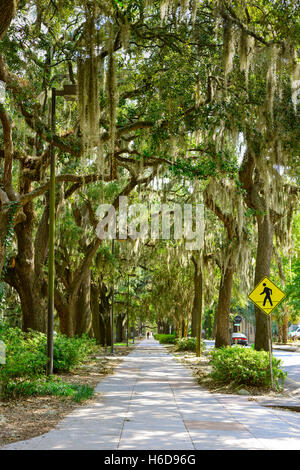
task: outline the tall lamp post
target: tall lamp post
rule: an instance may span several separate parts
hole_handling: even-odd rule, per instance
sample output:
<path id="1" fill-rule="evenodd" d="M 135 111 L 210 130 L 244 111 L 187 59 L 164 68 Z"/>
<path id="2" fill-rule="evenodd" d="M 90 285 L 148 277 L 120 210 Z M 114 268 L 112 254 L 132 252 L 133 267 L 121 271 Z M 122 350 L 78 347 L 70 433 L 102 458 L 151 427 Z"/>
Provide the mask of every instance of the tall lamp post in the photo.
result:
<path id="1" fill-rule="evenodd" d="M 110 314 L 111 332 L 111 354 L 114 354 L 114 280 L 113 278 L 112 285 L 112 294 L 111 307 Z M 111 242 L 112 256 L 114 256 L 114 239 L 112 238 Z"/>
<path id="2" fill-rule="evenodd" d="M 62 96 L 66 99 L 72 99 L 77 93 L 76 84 L 72 84 L 70 85 L 64 85 L 63 90 L 56 90 L 56 88 L 52 88 L 51 113 L 51 132 L 50 155 L 50 176 L 49 199 L 49 244 L 48 267 L 48 318 L 47 341 L 47 367 L 46 371 L 47 375 L 53 375 L 53 343 L 54 321 L 54 301 L 55 279 L 55 153 L 53 141 L 56 131 L 56 96 Z"/>

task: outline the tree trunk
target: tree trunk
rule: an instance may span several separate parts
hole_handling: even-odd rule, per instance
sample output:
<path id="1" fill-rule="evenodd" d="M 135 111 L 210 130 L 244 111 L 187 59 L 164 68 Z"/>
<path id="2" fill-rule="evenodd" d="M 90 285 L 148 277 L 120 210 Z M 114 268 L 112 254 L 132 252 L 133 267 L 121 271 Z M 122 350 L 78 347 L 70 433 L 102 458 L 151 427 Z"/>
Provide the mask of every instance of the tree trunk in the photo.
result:
<path id="1" fill-rule="evenodd" d="M 185 319 L 183 319 L 182 322 L 182 337 L 187 337 L 188 333 L 188 321 Z"/>
<path id="2" fill-rule="evenodd" d="M 218 305 L 215 307 L 214 320 L 212 328 L 212 337 L 215 341 L 216 335 L 217 327 L 218 311 Z"/>
<path id="3" fill-rule="evenodd" d="M 116 320 L 116 342 L 121 342 L 126 339 L 125 338 L 124 324 L 125 314 L 118 314 Z"/>
<path id="4" fill-rule="evenodd" d="M 61 294 L 60 297 L 64 299 L 59 302 L 59 294 L 56 290 L 55 301 L 55 306 L 57 310 L 60 322 L 60 331 L 69 337 L 76 336 L 81 336 L 85 333 L 89 333 L 92 326 L 95 327 L 98 336 L 98 340 L 100 340 L 100 333 L 97 329 L 97 308 L 96 304 L 97 300 L 97 292 L 93 288 L 93 300 L 91 300 L 91 288 L 90 271 L 87 271 L 86 274 L 81 283 L 78 291 L 68 291 L 68 297 L 69 299 L 68 304 Z"/>
<path id="5" fill-rule="evenodd" d="M 110 317 L 108 316 L 103 317 L 102 315 L 101 319 L 102 319 L 104 338 L 104 344 L 107 346 L 111 346 L 111 326 Z"/>
<path id="6" fill-rule="evenodd" d="M 107 342 L 106 327 L 106 326 L 102 316 L 99 311 L 99 315 L 100 333 L 100 343 L 103 347 L 104 346 L 110 345 L 111 341 L 110 339 L 108 344 Z"/>
<path id="7" fill-rule="evenodd" d="M 283 330 L 280 318 L 278 321 L 278 341 L 279 343 L 283 343 Z"/>
<path id="8" fill-rule="evenodd" d="M 177 335 L 180 340 L 182 336 L 181 322 L 180 320 L 175 320 L 176 326 L 176 335 Z"/>
<path id="9" fill-rule="evenodd" d="M 27 276 L 23 276 L 22 284 L 17 290 L 20 298 L 21 303 L 22 315 L 22 327 L 23 331 L 28 331 L 28 329 L 31 329 L 45 333 L 46 333 L 47 329 L 47 300 L 46 291 L 43 286 L 36 282 L 32 281 L 27 278 L 26 284 L 23 283 L 26 277 Z"/>
<path id="10" fill-rule="evenodd" d="M 32 269 L 28 266 L 23 269 L 17 260 L 14 268 L 10 267 L 7 272 L 5 279 L 17 292 L 20 299 L 22 315 L 22 330 L 27 331 L 30 329 L 46 333 L 47 329 L 47 286 L 45 280 L 41 278 L 37 279 Z"/>
<path id="11" fill-rule="evenodd" d="M 91 297 L 90 293 L 91 289 L 90 287 L 91 283 L 91 278 L 90 271 L 87 271 L 86 275 L 83 280 L 80 287 L 79 292 L 76 299 L 74 315 L 74 331 L 76 336 L 81 336 L 85 333 L 88 333 L 91 327 L 91 321 L 92 317 L 91 310 Z"/>
<path id="12" fill-rule="evenodd" d="M 8 218 L 8 211 L 6 210 L 2 210 L 1 208 L 0 215 L 0 275 L 1 277 L 3 267 L 5 262 L 6 253 L 5 240 L 7 234 Z"/>
<path id="13" fill-rule="evenodd" d="M 99 290 L 96 285 L 92 283 L 91 286 L 91 303 L 92 323 L 92 327 L 93 335 L 96 340 L 96 344 L 100 345 L 101 343 L 100 321 L 99 302 Z"/>
<path id="14" fill-rule="evenodd" d="M 216 337 L 215 343 L 215 347 L 218 348 L 230 345 L 229 334 L 229 326 L 231 294 L 232 290 L 232 286 L 234 271 L 234 265 L 231 258 L 230 258 L 227 266 L 224 273 L 221 277 L 221 281 L 220 285 L 217 312 Z"/>
<path id="15" fill-rule="evenodd" d="M 286 305 L 284 308 L 283 329 L 282 327 L 282 339 L 284 344 L 286 344 L 288 341 L 288 311 L 286 309 Z"/>
<path id="16" fill-rule="evenodd" d="M 59 308 L 57 309 L 59 320 L 59 327 L 60 333 L 65 335 L 69 337 L 73 337 L 73 327 L 69 308 L 65 306 L 64 310 L 63 311 Z M 55 300 L 55 304 L 56 306 L 56 302 Z"/>
<path id="17" fill-rule="evenodd" d="M 239 175 L 242 187 L 245 191 L 245 201 L 249 208 L 254 209 L 256 213 L 258 232 L 255 278 L 255 286 L 265 277 L 269 277 L 270 273 L 271 260 L 273 251 L 273 234 L 274 230 L 273 221 L 267 208 L 266 197 L 261 190 L 263 186 L 265 175 L 260 175 L 257 166 L 256 168 L 254 149 L 257 156 L 261 153 L 261 142 L 252 136 L 249 138 L 249 144 L 239 171 Z M 256 327 L 255 338 L 255 349 L 269 351 L 269 321 L 268 316 L 255 306 Z"/>
<path id="18" fill-rule="evenodd" d="M 202 330 L 203 305 L 203 278 L 201 264 L 199 266 L 198 272 L 199 270 L 198 277 L 198 284 L 197 288 L 199 289 L 199 293 L 198 295 L 199 299 L 198 310 L 197 327 L 196 334 L 196 356 L 200 358 L 201 352 Z"/>
<path id="19" fill-rule="evenodd" d="M 193 261 L 194 265 L 194 295 L 192 313 L 192 317 L 191 336 L 196 338 L 197 334 L 197 326 L 199 315 L 201 299 L 202 281 L 202 274 L 198 268 L 198 264 L 197 264 L 196 260 Z"/>
<path id="20" fill-rule="evenodd" d="M 200 358 L 201 352 L 202 325 L 203 309 L 203 275 L 201 265 L 201 259 L 196 260 L 196 259 L 193 255 L 192 260 L 194 267 L 194 297 L 192 313 L 192 336 L 196 338 L 196 356 Z"/>
<path id="21" fill-rule="evenodd" d="M 110 306 L 109 299 L 110 295 L 106 286 L 104 283 L 101 283 L 99 308 L 100 312 L 100 317 L 101 339 L 101 344 L 107 346 L 111 346 L 111 333 L 110 310 Z"/>
<path id="22" fill-rule="evenodd" d="M 61 332 L 70 337 L 75 335 L 80 335 L 91 328 L 92 317 L 90 297 L 90 268 L 92 261 L 101 241 L 95 239 L 85 250 L 85 257 L 78 267 L 72 271 L 72 268 L 66 263 L 64 266 L 56 263 L 57 278 L 61 281 L 62 292 L 56 289 L 55 294 L 55 306 L 59 315 Z M 101 301 L 101 293 L 100 298 Z"/>
<path id="23" fill-rule="evenodd" d="M 43 271 L 43 267 L 46 259 L 48 247 L 47 224 L 48 208 L 47 203 L 34 240 L 33 235 L 33 231 L 35 220 L 35 216 L 32 203 L 28 203 L 23 209 L 27 219 L 15 227 L 18 243 L 18 254 L 15 260 L 15 266 L 8 269 L 5 277 L 5 281 L 15 288 L 19 295 L 21 304 L 22 314 L 22 328 L 24 332 L 30 329 L 46 333 L 47 329 L 47 282 Z M 27 190 L 31 186 L 24 186 Z"/>
<path id="24" fill-rule="evenodd" d="M 256 258 L 255 281 L 256 286 L 265 276 L 270 277 L 270 270 L 273 247 L 273 224 L 268 213 L 263 216 L 257 216 L 258 232 L 257 253 Z M 267 315 L 262 312 L 259 308 L 255 306 L 256 325 L 255 344 L 255 349 L 269 351 L 269 329 L 268 324 L 269 320 Z"/>
<path id="25" fill-rule="evenodd" d="M 16 9 L 18 4 L 18 0 L 0 0 L 0 9 L 1 13 L 0 26 L 0 41 L 4 37 L 16 12 Z"/>

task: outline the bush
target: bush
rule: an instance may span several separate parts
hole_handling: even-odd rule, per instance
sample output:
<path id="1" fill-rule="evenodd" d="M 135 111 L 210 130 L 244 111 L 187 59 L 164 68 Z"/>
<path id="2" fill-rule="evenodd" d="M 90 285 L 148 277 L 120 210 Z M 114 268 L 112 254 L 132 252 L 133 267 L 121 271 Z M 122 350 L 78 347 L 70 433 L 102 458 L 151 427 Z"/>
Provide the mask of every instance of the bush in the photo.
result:
<path id="1" fill-rule="evenodd" d="M 179 351 L 191 351 L 196 352 L 196 347 L 197 339 L 194 337 L 184 337 L 180 339 L 177 339 L 176 342 L 176 350 Z M 205 348 L 205 344 L 202 340 L 201 342 L 201 350 L 203 351 Z"/>
<path id="2" fill-rule="evenodd" d="M 246 348 L 235 346 L 233 347 L 225 347 L 214 350 L 210 352 L 212 369 L 211 376 L 214 380 L 220 383 L 226 384 L 234 382 L 238 385 L 242 385 L 256 386 L 260 387 L 265 386 L 270 387 L 271 383 L 270 368 L 269 353 L 264 351 L 257 351 L 250 348 Z M 283 383 L 287 373 L 280 368 L 281 360 L 272 356 L 273 374 L 274 383 L 279 387 L 279 380 Z"/>
<path id="3" fill-rule="evenodd" d="M 154 338 L 160 342 L 160 344 L 175 344 L 176 337 L 175 334 L 156 334 L 155 333 Z"/>
<path id="4" fill-rule="evenodd" d="M 45 374 L 47 362 L 47 339 L 45 334 L 34 331 L 30 331 L 25 333 L 18 328 L 11 328 L 6 325 L 1 325 L 0 330 L 0 339 L 6 344 L 6 363 L 0 367 L 0 373 L 1 391 L 2 395 L 6 395 L 9 391 L 9 386 L 14 387 L 19 380 L 15 379 L 31 379 L 40 377 Z M 93 348 L 95 343 L 94 341 L 84 336 L 81 338 L 68 338 L 63 335 L 59 334 L 54 337 L 54 371 L 68 371 L 81 362 Z"/>
<path id="5" fill-rule="evenodd" d="M 0 376 L 4 381 L 12 378 L 21 377 L 30 377 L 44 373 L 47 362 L 46 348 L 44 346 L 44 337 L 41 333 L 35 332 L 24 333 L 18 328 L 10 328 L 4 327 L 0 333 L 0 339 L 3 340 L 6 346 L 6 363 L 0 368 Z"/>
<path id="6" fill-rule="evenodd" d="M 69 338 L 63 335 L 59 334 L 54 338 L 53 365 L 54 371 L 70 371 L 74 366 L 78 364 L 90 353 L 91 353 L 95 344 L 95 341 L 84 336 L 79 338 L 77 337 Z"/>

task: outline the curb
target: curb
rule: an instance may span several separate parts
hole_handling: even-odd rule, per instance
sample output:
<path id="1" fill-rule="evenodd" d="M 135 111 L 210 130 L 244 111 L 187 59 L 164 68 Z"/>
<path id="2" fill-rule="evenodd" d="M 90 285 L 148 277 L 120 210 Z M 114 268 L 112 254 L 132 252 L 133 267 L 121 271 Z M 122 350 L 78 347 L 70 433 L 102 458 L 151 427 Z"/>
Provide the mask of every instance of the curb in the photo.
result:
<path id="1" fill-rule="evenodd" d="M 260 405 L 269 408 L 282 408 L 297 412 L 300 412 L 300 401 L 298 400 L 277 400 L 271 401 L 273 400 L 266 400 L 268 401 L 263 401 L 259 402 Z"/>
<path id="2" fill-rule="evenodd" d="M 279 350 L 291 352 L 300 352 L 300 347 L 298 346 L 287 346 L 273 345 L 272 348 L 274 350 Z"/>

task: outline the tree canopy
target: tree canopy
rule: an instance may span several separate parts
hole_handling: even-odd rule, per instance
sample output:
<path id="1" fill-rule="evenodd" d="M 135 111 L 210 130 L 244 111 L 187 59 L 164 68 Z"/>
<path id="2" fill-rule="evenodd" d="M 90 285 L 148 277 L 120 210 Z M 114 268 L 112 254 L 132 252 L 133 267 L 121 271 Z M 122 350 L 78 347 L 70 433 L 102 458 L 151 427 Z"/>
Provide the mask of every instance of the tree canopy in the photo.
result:
<path id="1" fill-rule="evenodd" d="M 109 344 L 112 299 L 121 331 L 128 313 L 131 326 L 137 330 L 148 321 L 166 330 L 176 328 L 178 335 L 196 334 L 196 325 L 212 311 L 217 347 L 229 344 L 232 312 L 247 308 L 247 293 L 265 276 L 271 276 L 287 289 L 289 296 L 283 316 L 294 321 L 298 316 L 299 282 L 299 176 L 300 126 L 299 105 L 300 83 L 300 6 L 295 1 L 195 0 L 100 0 L 69 1 L 21 0 L 0 3 L 0 80 L 5 83 L 5 102 L 0 105 L 0 267 L 2 272 L 1 301 L 2 316 L 7 317 L 10 305 L 21 304 L 21 327 L 45 332 L 47 328 L 47 307 L 49 231 L 49 181 L 51 153 L 54 148 L 56 164 L 55 322 L 60 331 L 70 336 L 88 333 L 102 343 Z M 116 240 L 113 250 L 111 240 L 100 240 L 96 230 L 99 220 L 97 209 L 100 204 L 111 204 L 118 212 L 120 196 L 127 196 L 130 204 L 152 204 L 203 205 L 205 227 L 202 247 L 187 251 L 184 238 L 154 239 L 150 236 L 134 240 Z M 268 349 L 267 317 L 255 307 L 256 349 Z M 54 133 L 52 90 L 57 89 Z"/>

